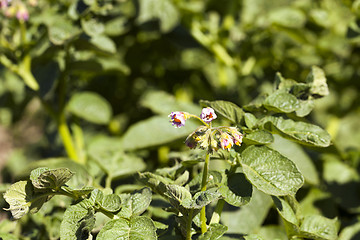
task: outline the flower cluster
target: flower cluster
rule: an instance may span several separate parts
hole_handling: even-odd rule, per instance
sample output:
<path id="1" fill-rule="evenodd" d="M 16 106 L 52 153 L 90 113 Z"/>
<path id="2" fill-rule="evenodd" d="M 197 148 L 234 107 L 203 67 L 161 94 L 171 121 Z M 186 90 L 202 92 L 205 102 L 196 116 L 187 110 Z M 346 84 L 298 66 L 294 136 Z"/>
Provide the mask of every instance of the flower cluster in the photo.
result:
<path id="1" fill-rule="evenodd" d="M 200 117 L 190 114 L 186 112 L 173 112 L 169 115 L 171 124 L 176 127 L 181 127 L 185 125 L 185 121 L 190 118 L 193 117 L 198 119 L 204 123 L 204 125 L 199 127 L 186 138 L 185 143 L 189 148 L 194 148 L 198 147 L 202 149 L 206 149 L 209 152 L 217 151 L 219 149 L 230 150 L 234 145 L 241 146 L 243 136 L 236 127 L 211 127 L 211 121 L 217 118 L 215 111 L 212 108 L 208 107 L 207 108 L 203 108 Z"/>
<path id="2" fill-rule="evenodd" d="M 23 21 L 27 21 L 29 18 L 29 12 L 27 7 L 25 3 L 19 0 L 0 0 L 0 9 L 4 11 L 5 16 L 10 17 L 8 18 L 16 17 L 18 20 Z M 28 4 L 31 6 L 36 6 L 37 4 L 37 0 L 28 0 Z"/>
<path id="3" fill-rule="evenodd" d="M 189 148 L 194 148 L 198 147 L 202 149 L 208 150 L 210 152 L 216 151 L 221 148 L 221 149 L 229 151 L 234 145 L 240 146 L 242 142 L 243 135 L 238 131 L 236 127 L 219 127 L 211 128 L 204 126 L 198 128 L 186 138 L 185 143 Z"/>

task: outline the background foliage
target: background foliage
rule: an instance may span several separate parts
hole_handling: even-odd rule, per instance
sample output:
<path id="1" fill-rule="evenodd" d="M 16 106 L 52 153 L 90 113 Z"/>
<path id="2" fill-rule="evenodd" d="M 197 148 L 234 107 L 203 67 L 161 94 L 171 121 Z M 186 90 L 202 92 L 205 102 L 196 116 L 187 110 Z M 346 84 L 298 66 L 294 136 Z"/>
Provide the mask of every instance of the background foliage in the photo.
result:
<path id="1" fill-rule="evenodd" d="M 277 72 L 300 83 L 304 82 L 313 65 L 321 67 L 326 75 L 330 94 L 314 102 L 314 109 L 306 119 L 325 128 L 332 135 L 332 146 L 325 148 L 307 148 L 276 135 L 271 147 L 301 166 L 306 184 L 296 193 L 304 215 L 318 214 L 336 220 L 341 240 L 354 239 L 360 236 L 359 213 L 360 209 L 359 178 L 360 147 L 359 66 L 360 1 L 321 0 L 272 0 L 217 1 L 213 0 L 131 0 L 103 1 L 87 0 L 67 1 L 40 0 L 33 6 L 25 2 L 30 16 L 28 22 L 0 15 L 0 164 L 2 168 L 0 191 L 5 192 L 10 183 L 28 178 L 32 169 L 45 166 L 51 168 L 66 167 L 77 173 L 71 179 L 69 185 L 77 189 L 87 186 L 110 188 L 116 193 L 128 193 L 143 187 L 134 177 L 135 172 L 173 166 L 175 160 L 192 159 L 182 142 L 196 125 L 190 122 L 183 130 L 172 128 L 166 115 L 178 109 L 200 114 L 199 100 L 228 100 L 240 106 L 248 105 L 255 97 L 272 93 Z M 250 204 L 235 209 L 226 205 L 222 217 L 222 223 L 228 227 L 227 237 L 256 233 L 266 239 L 287 239 L 279 215 L 269 197 L 256 190 Z M 38 214 L 25 216 L 17 223 L 9 221 L 10 214 L 1 211 L 0 234 L 17 239 L 57 239 L 60 235 L 59 228 L 66 206 L 70 205 L 70 199 L 62 199 L 46 203 Z M 168 219 L 168 213 L 159 209 L 164 203 L 154 195 L 152 203 L 145 214 L 156 219 Z M 215 169 L 223 166 L 221 161 L 213 161 L 211 166 Z M 99 216 L 94 228 L 101 226 L 106 221 Z M 9 206 L 0 198 L 0 208 Z M 134 222 L 147 221 L 138 216 Z"/>

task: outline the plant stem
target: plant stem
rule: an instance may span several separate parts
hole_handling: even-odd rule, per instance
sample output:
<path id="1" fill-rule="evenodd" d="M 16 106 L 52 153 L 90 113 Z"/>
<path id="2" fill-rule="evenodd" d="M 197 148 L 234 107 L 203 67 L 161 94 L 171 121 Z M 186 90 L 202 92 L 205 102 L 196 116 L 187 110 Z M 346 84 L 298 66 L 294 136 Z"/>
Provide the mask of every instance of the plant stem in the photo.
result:
<path id="1" fill-rule="evenodd" d="M 191 240 L 191 230 L 193 215 L 193 210 L 192 208 L 189 212 L 188 220 L 187 225 L 186 232 L 187 236 L 186 234 L 186 240 Z"/>
<path id="2" fill-rule="evenodd" d="M 111 188 L 112 177 L 111 174 L 108 173 L 105 183 L 105 188 Z"/>
<path id="3" fill-rule="evenodd" d="M 201 191 L 206 191 L 207 184 L 208 178 L 209 162 L 210 158 L 210 154 L 208 153 L 207 152 L 203 169 L 203 173 L 201 187 Z M 201 209 L 200 214 L 201 229 L 202 233 L 205 233 L 207 231 L 206 218 L 206 208 L 205 206 Z"/>
<path id="4" fill-rule="evenodd" d="M 221 212 L 222 212 L 224 204 L 225 204 L 225 200 L 221 199 L 219 199 L 216 206 L 210 222 L 210 224 L 215 223 L 219 223 L 220 221 Z"/>
<path id="5" fill-rule="evenodd" d="M 197 119 L 200 121 L 206 126 L 210 128 L 211 126 L 200 118 L 200 117 L 197 116 L 192 114 L 189 114 L 189 116 Z"/>
<path id="6" fill-rule="evenodd" d="M 73 140 L 66 122 L 65 117 L 62 112 L 59 118 L 58 129 L 60 135 L 66 151 L 68 156 L 73 160 L 77 162 L 79 162 L 78 156 L 77 155 L 76 150 L 74 146 Z"/>

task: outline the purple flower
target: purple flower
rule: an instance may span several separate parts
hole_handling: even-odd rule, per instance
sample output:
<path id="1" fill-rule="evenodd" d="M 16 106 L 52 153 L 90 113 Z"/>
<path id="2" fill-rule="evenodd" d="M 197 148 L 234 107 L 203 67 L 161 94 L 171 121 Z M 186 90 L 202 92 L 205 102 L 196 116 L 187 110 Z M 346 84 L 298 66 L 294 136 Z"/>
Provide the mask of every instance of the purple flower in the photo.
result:
<path id="1" fill-rule="evenodd" d="M 29 13 L 25 5 L 21 4 L 18 9 L 16 13 L 16 18 L 21 21 L 27 21 L 29 18 Z"/>
<path id="2" fill-rule="evenodd" d="M 217 118 L 217 116 L 212 108 L 208 107 L 207 108 L 203 108 L 200 116 L 203 121 L 207 123 L 209 123 L 213 120 Z"/>
<path id="3" fill-rule="evenodd" d="M 176 129 L 177 127 L 181 127 L 185 125 L 185 122 L 188 117 L 188 114 L 183 112 L 178 112 L 173 112 L 167 116 L 170 117 L 170 121 L 174 127 L 175 125 Z"/>

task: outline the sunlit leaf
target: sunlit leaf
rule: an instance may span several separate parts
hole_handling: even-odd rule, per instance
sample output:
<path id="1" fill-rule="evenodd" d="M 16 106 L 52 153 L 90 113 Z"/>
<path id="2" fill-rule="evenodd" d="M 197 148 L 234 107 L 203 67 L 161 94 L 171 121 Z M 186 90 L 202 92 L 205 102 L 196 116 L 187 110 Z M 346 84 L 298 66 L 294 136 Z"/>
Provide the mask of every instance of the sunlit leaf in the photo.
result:
<path id="1" fill-rule="evenodd" d="M 88 239 L 89 235 L 95 224 L 95 218 L 94 213 L 91 202 L 87 199 L 86 199 L 78 203 L 67 208 L 64 214 L 63 220 L 60 227 L 60 238 L 65 240 L 80 239 Z"/>
<path id="2" fill-rule="evenodd" d="M 218 113 L 231 121 L 236 124 L 239 124 L 244 116 L 244 112 L 240 107 L 235 104 L 231 102 L 219 100 L 217 101 L 209 101 L 201 100 L 200 103 L 201 105 L 213 108 L 214 109 L 216 113 Z"/>
<path id="3" fill-rule="evenodd" d="M 101 205 L 102 208 L 109 212 L 115 212 L 119 210 L 121 206 L 121 200 L 119 196 L 115 194 L 108 194 L 110 195 L 105 195 L 102 200 Z"/>
<path id="4" fill-rule="evenodd" d="M 302 144 L 307 145 L 321 147 L 326 147 L 330 145 L 331 141 L 331 137 L 327 131 L 316 125 L 308 123 L 296 121 L 289 119 L 285 119 L 281 117 L 268 116 L 261 120 L 263 124 L 270 124 L 270 127 L 267 125 L 264 127 L 275 133 L 278 133 L 284 137 L 294 140 Z"/>
<path id="5" fill-rule="evenodd" d="M 33 170 L 31 173 L 30 178 L 34 187 L 38 189 L 57 189 L 59 188 L 67 182 L 74 174 L 73 172 L 72 172 L 67 168 L 47 169 L 49 168 L 40 168 Z"/>
<path id="6" fill-rule="evenodd" d="M 127 220 L 121 218 L 119 219 L 111 220 L 105 224 L 106 225 L 102 228 L 97 237 L 98 240 L 118 239 L 137 240 L 152 240 L 157 239 L 156 230 L 155 226 L 152 220 L 147 217 L 138 216 Z"/>
<path id="7" fill-rule="evenodd" d="M 99 49 L 105 51 L 105 52 L 114 53 L 116 52 L 116 45 L 114 41 L 110 38 L 104 35 L 94 35 L 90 40 L 90 42 L 94 45 Z"/>
<path id="8" fill-rule="evenodd" d="M 308 238 L 317 239 L 331 240 L 335 240 L 338 239 L 337 233 L 338 229 L 336 224 L 337 220 L 335 219 L 329 219 L 319 215 L 306 216 L 302 223 L 300 228 L 302 232 L 302 234 Z"/>
<path id="9" fill-rule="evenodd" d="M 158 20 L 160 25 L 161 32 L 168 32 L 174 28 L 178 22 L 179 18 L 179 13 L 177 8 L 173 4 L 170 0 L 147 0 L 145 1 L 140 1 L 140 8 L 139 15 L 137 19 L 138 23 L 142 24 L 152 20 Z"/>
<path id="10" fill-rule="evenodd" d="M 243 168 L 244 173 L 251 183 L 260 190 L 268 194 L 277 196 L 282 195 L 292 195 L 296 193 L 299 188 L 303 185 L 304 181 L 303 177 L 293 162 L 288 159 L 276 151 L 264 146 L 259 147 L 255 146 L 250 146 L 242 152 L 241 164 Z"/>
<path id="11" fill-rule="evenodd" d="M 122 208 L 118 215 L 122 217 L 128 218 L 141 215 L 149 206 L 152 200 L 152 193 L 150 189 L 149 188 L 145 188 L 143 189 L 135 192 L 130 195 L 131 194 L 122 194 L 120 197 L 125 200 L 122 203 Z"/>
<path id="12" fill-rule="evenodd" d="M 245 134 L 243 140 L 246 144 L 255 144 L 253 145 L 261 144 L 259 145 L 265 144 L 269 144 L 273 142 L 274 141 L 274 137 L 273 136 L 270 132 L 263 130 L 258 130 L 256 131 L 255 131 Z"/>
<path id="13" fill-rule="evenodd" d="M 197 193 L 191 199 L 191 195 L 190 194 L 190 199 L 188 196 L 184 197 L 183 196 L 182 205 L 183 206 L 188 209 L 200 209 L 205 206 L 218 199 L 221 198 L 221 194 L 216 188 L 212 188 L 205 191 L 201 191 Z"/>
<path id="14" fill-rule="evenodd" d="M 325 96 L 329 94 L 329 90 L 326 81 L 326 79 L 324 71 L 320 68 L 315 66 L 313 66 L 310 73 L 309 74 L 306 79 L 306 82 L 311 84 L 311 87 L 310 92 L 316 97 L 321 97 Z"/>
<path id="15" fill-rule="evenodd" d="M 201 240 L 214 240 L 221 239 L 221 238 L 226 231 L 227 231 L 227 227 L 223 225 L 215 223 L 211 224 L 210 225 L 206 232 L 200 236 L 199 237 L 198 239 Z"/>
<path id="16" fill-rule="evenodd" d="M 298 99 L 293 95 L 282 91 L 276 91 L 266 98 L 264 102 L 264 106 L 269 110 L 276 112 L 284 113 L 288 113 L 296 111 L 300 106 Z"/>
<path id="17" fill-rule="evenodd" d="M 298 144 L 288 140 L 277 135 L 274 135 L 275 141 L 269 146 L 276 150 L 286 157 L 293 161 L 308 183 L 315 184 L 315 185 L 319 183 L 319 177 L 314 162 Z"/>

